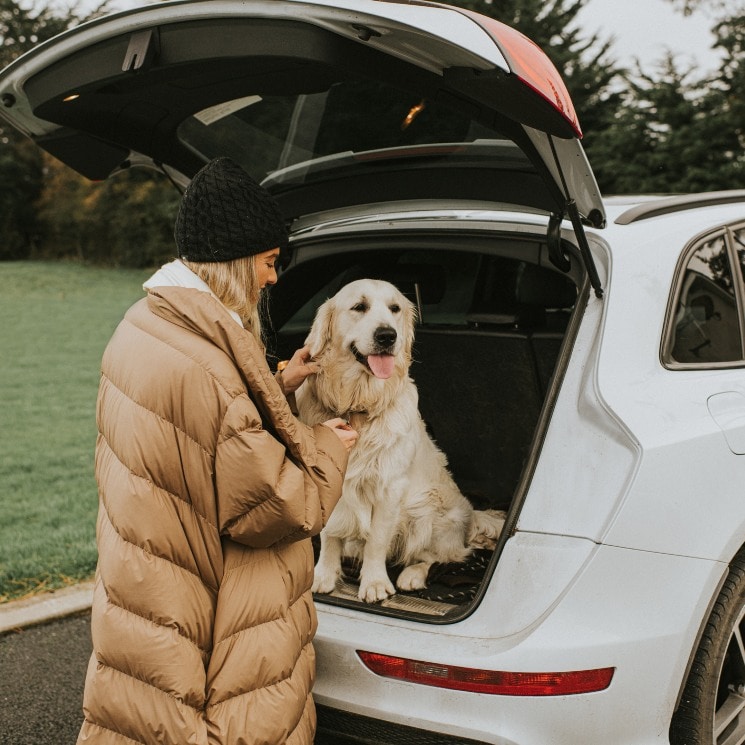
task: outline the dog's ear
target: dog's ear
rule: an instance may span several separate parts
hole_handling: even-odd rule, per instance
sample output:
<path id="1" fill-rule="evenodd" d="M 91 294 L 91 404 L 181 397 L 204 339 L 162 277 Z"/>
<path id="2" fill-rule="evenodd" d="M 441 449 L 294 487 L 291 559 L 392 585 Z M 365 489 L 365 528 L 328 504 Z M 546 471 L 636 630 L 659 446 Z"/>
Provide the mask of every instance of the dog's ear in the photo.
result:
<path id="1" fill-rule="evenodd" d="M 331 339 L 334 307 L 333 299 L 327 299 L 318 309 L 309 333 L 305 341 L 310 350 L 311 357 L 315 357 L 321 353 L 329 343 Z"/>
<path id="2" fill-rule="evenodd" d="M 417 319 L 417 313 L 416 306 L 404 296 L 402 296 L 402 304 L 404 320 L 404 350 L 408 359 L 411 359 L 414 337 L 414 332 Z"/>

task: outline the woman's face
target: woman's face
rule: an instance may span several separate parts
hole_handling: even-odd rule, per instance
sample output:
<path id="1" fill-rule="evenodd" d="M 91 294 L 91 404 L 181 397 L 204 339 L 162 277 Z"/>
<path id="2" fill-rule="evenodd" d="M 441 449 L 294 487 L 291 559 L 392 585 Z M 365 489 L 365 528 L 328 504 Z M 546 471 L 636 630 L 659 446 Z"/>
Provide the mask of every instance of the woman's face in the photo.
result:
<path id="1" fill-rule="evenodd" d="M 254 255 L 254 263 L 257 280 L 260 288 L 263 289 L 268 285 L 273 285 L 277 282 L 276 263 L 280 254 L 279 247 Z"/>

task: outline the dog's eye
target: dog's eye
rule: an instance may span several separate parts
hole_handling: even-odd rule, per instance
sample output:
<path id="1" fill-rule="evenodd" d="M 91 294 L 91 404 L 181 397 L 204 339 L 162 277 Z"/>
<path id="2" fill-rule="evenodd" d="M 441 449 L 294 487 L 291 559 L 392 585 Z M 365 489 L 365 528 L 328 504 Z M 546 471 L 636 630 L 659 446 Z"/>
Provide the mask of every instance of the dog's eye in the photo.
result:
<path id="1" fill-rule="evenodd" d="M 352 309 L 354 311 L 363 313 L 367 311 L 368 310 L 368 306 L 365 302 L 360 302 L 353 306 Z"/>
<path id="2" fill-rule="evenodd" d="M 389 309 L 393 313 L 399 313 L 401 309 L 399 305 L 397 304 L 392 304 Z"/>

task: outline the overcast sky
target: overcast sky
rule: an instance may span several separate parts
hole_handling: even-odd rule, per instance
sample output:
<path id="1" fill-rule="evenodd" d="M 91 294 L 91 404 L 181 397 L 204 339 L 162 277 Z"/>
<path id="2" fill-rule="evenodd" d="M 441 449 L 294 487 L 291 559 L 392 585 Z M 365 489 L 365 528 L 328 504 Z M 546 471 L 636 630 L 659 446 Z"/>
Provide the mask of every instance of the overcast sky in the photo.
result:
<path id="1" fill-rule="evenodd" d="M 713 38 L 710 32 L 714 20 L 700 10 L 687 18 L 675 11 L 670 0 L 588 0 L 578 18 L 587 26 L 588 33 L 599 31 L 602 39 L 615 37 L 613 53 L 617 61 L 624 65 L 630 65 L 635 58 L 639 58 L 644 70 L 652 72 L 668 48 L 675 53 L 680 66 L 684 68 L 689 65 L 700 67 L 705 71 L 717 69 L 718 58 L 711 48 Z M 121 10 L 147 4 L 144 0 L 112 0 L 111 5 L 112 10 Z M 83 6 L 89 0 L 83 0 Z"/>
<path id="2" fill-rule="evenodd" d="M 701 10 L 687 17 L 676 11 L 668 0 L 588 0 L 579 17 L 590 31 L 599 31 L 601 38 L 615 37 L 613 53 L 618 62 L 625 65 L 631 64 L 634 58 L 638 58 L 644 71 L 652 71 L 668 49 L 675 54 L 680 67 L 694 66 L 706 71 L 718 69 L 719 57 L 711 48 L 714 39 L 710 31 L 715 20 Z"/>

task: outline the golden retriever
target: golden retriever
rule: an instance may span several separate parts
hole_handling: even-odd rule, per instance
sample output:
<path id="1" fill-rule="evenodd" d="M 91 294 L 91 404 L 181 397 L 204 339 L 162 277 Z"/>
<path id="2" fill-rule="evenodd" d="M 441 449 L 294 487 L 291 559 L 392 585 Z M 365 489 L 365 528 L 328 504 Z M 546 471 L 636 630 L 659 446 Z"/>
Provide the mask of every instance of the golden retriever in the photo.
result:
<path id="1" fill-rule="evenodd" d="M 341 499 L 321 535 L 321 549 L 315 572 L 313 592 L 332 593 L 340 576 L 343 555 L 361 560 L 359 599 L 377 603 L 396 592 L 386 570 L 386 560 L 404 567 L 395 583 L 403 591 L 425 588 L 429 567 L 436 562 L 464 562 L 473 546 L 493 546 L 504 524 L 504 512 L 475 510 L 461 493 L 448 470 L 446 458 L 428 434 L 418 409 L 418 392 L 409 374 L 416 313 L 413 305 L 394 285 L 381 280 L 361 279 L 347 285 L 319 307 L 306 342 L 320 370 L 304 382 L 296 394 L 300 419 L 311 424 L 339 416 L 348 419 L 360 436 L 351 453 Z"/>

